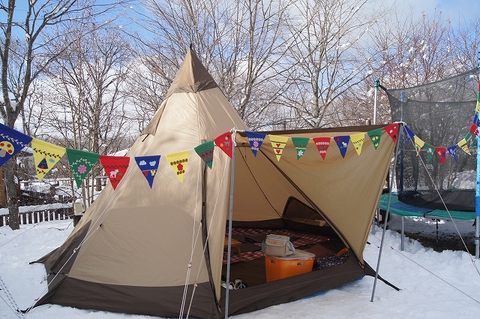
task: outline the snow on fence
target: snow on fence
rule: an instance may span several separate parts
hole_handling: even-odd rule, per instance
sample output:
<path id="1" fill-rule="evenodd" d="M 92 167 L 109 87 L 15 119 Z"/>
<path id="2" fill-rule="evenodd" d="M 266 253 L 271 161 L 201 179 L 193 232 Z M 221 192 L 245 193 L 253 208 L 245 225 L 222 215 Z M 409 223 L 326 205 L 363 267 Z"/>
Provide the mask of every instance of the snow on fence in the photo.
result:
<path id="1" fill-rule="evenodd" d="M 71 219 L 73 216 L 73 207 L 64 207 L 60 208 L 51 208 L 31 211 L 21 212 L 19 214 L 19 224 L 34 224 L 45 221 L 62 220 Z M 0 214 L 0 226 L 4 226 L 8 225 L 9 218 L 8 214 Z"/>

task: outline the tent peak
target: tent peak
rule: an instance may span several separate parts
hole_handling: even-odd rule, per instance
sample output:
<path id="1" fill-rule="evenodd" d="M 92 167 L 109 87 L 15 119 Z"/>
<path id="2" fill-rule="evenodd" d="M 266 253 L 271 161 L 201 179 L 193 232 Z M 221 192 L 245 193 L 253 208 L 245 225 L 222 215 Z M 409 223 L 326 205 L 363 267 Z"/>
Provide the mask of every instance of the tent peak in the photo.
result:
<path id="1" fill-rule="evenodd" d="M 184 60 L 177 74 L 168 91 L 167 96 L 168 97 L 174 93 L 187 92 L 193 92 L 193 93 L 212 88 L 219 87 L 215 81 L 204 66 L 193 49 L 191 44 L 189 50 L 188 50 Z"/>

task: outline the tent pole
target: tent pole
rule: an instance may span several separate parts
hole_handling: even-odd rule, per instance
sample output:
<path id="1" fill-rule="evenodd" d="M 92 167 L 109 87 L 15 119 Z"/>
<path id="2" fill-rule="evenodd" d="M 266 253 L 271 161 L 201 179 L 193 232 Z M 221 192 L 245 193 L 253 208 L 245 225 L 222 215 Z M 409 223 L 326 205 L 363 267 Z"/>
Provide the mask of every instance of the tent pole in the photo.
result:
<path id="1" fill-rule="evenodd" d="M 479 246 L 480 228 L 480 137 L 476 135 L 477 145 L 477 174 L 476 179 L 477 177 L 476 190 L 476 202 L 475 206 L 476 216 L 475 224 L 476 228 L 475 235 L 475 258 L 479 260 L 480 250 Z M 479 81 L 479 85 L 480 87 L 480 83 Z"/>
<path id="2" fill-rule="evenodd" d="M 477 154 L 476 161 L 477 159 L 476 183 L 476 199 L 475 206 L 476 218 L 475 223 L 476 227 L 475 236 L 475 258 L 479 260 L 480 250 L 480 192 L 480 139 L 478 135 L 476 136 L 477 146 Z M 478 111 L 478 106 L 480 102 L 480 78 L 478 84 L 477 103 L 476 107 L 476 111 Z M 477 65 L 477 71 L 480 71 L 480 48 L 477 53 L 478 64 Z M 480 77 L 480 72 L 479 75 Z"/>
<path id="3" fill-rule="evenodd" d="M 405 216 L 402 215 L 401 218 L 401 251 L 404 251 L 404 239 L 405 235 L 403 234 L 405 234 L 404 223 Z"/>
<path id="4" fill-rule="evenodd" d="M 376 125 L 377 123 L 377 99 L 379 86 L 379 82 L 378 78 L 375 82 L 375 87 L 374 104 L 374 109 L 373 120 L 373 124 Z"/>
<path id="5" fill-rule="evenodd" d="M 232 226 L 233 222 L 233 211 L 234 189 L 235 174 L 236 151 L 236 130 L 235 127 L 232 131 L 232 145 L 233 149 L 232 154 L 230 181 L 230 190 L 229 211 L 228 234 L 228 239 L 227 262 L 226 277 L 226 281 L 225 310 L 225 318 L 227 319 L 229 314 L 229 303 L 230 281 L 231 255 Z"/>
<path id="6" fill-rule="evenodd" d="M 387 207 L 385 217 L 384 224 L 378 258 L 377 262 L 377 266 L 375 272 L 375 277 L 373 286 L 372 291 L 371 300 L 369 301 L 373 302 L 375 293 L 376 286 L 378 279 L 378 275 L 383 247 L 388 220 L 390 212 L 390 207 L 392 194 L 393 182 L 393 177 L 390 180 L 389 197 L 388 195 Z M 403 123 L 400 123 L 399 128 L 399 134 L 398 141 L 396 146 L 394 160 L 392 176 L 395 176 L 397 162 L 399 150 L 400 141 L 403 137 Z"/>

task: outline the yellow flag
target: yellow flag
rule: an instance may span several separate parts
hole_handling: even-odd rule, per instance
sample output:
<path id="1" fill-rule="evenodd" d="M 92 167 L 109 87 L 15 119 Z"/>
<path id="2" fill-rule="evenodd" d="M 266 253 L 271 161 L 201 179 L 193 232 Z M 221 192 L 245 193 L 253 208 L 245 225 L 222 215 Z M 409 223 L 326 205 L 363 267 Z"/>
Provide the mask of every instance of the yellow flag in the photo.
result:
<path id="1" fill-rule="evenodd" d="M 271 142 L 271 144 L 277 159 L 279 162 L 282 155 L 282 154 L 288 140 L 288 136 L 270 135 L 269 134 L 269 138 Z"/>
<path id="2" fill-rule="evenodd" d="M 457 143 L 457 147 L 458 146 L 464 151 L 468 154 L 471 155 L 471 154 L 468 147 L 468 143 L 466 139 L 467 138 L 463 138 L 460 142 Z"/>
<path id="3" fill-rule="evenodd" d="M 419 155 L 420 149 L 424 146 L 425 142 L 422 140 L 416 135 L 414 137 L 414 141 L 416 149 L 417 155 Z"/>
<path id="4" fill-rule="evenodd" d="M 66 149 L 62 147 L 43 141 L 33 138 L 31 144 L 33 151 L 34 160 L 37 176 L 40 182 L 44 177 L 54 166 L 62 157 L 65 153 Z"/>
<path id="5" fill-rule="evenodd" d="M 180 181 L 183 182 L 184 175 L 187 167 L 189 156 L 189 150 L 179 152 L 166 155 L 167 160 L 176 174 Z"/>
<path id="6" fill-rule="evenodd" d="M 476 106 L 476 113 L 480 113 L 480 101 L 477 101 Z"/>
<path id="7" fill-rule="evenodd" d="M 359 155 L 361 154 L 363 145 L 365 140 L 365 133 L 363 132 L 361 133 L 352 134 L 350 137 L 350 140 L 354 146 L 357 153 Z"/>

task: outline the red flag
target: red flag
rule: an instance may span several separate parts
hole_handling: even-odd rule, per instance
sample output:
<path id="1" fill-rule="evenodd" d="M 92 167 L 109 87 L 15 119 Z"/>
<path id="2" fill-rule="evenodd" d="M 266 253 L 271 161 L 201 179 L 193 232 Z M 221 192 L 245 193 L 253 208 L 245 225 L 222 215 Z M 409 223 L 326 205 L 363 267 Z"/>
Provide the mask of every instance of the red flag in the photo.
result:
<path id="1" fill-rule="evenodd" d="M 232 139 L 231 134 L 230 132 L 225 132 L 225 133 L 219 136 L 214 140 L 215 144 L 216 145 L 222 149 L 230 158 L 232 158 L 233 150 L 233 143 Z"/>
<path id="2" fill-rule="evenodd" d="M 436 147 L 435 150 L 439 157 L 441 164 L 445 164 L 444 163 L 446 159 L 446 157 L 447 149 L 444 147 Z"/>
<path id="3" fill-rule="evenodd" d="M 473 134 L 474 135 L 478 135 L 478 128 L 476 124 L 474 123 L 472 123 L 470 127 L 469 132 Z"/>
<path id="4" fill-rule="evenodd" d="M 99 159 L 110 181 L 113 188 L 115 189 L 120 182 L 124 176 L 127 170 L 129 165 L 130 157 L 122 156 L 116 156 L 100 155 Z"/>
<path id="5" fill-rule="evenodd" d="M 331 138 L 329 137 L 315 137 L 317 138 L 313 138 L 313 140 L 322 158 L 325 159 L 330 143 Z"/>
<path id="6" fill-rule="evenodd" d="M 394 123 L 385 127 L 384 128 L 385 130 L 395 143 L 397 142 L 398 134 L 398 130 L 399 126 L 398 123 Z"/>

